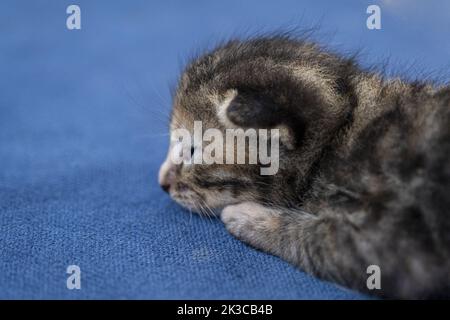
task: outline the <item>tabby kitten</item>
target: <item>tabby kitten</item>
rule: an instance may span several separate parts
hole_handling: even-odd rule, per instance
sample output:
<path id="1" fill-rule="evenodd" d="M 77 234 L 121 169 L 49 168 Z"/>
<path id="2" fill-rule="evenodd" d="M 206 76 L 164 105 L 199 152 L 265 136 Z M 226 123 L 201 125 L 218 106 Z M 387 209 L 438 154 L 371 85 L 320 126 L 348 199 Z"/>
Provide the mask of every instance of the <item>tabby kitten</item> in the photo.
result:
<path id="1" fill-rule="evenodd" d="M 352 288 L 390 298 L 426 298 L 449 294 L 450 283 L 450 87 L 439 87 L 419 82 L 409 83 L 398 79 L 386 80 L 376 73 L 364 71 L 351 59 L 342 58 L 311 43 L 282 36 L 275 36 L 229 42 L 191 62 L 182 75 L 174 98 L 170 129 L 184 128 L 192 132 L 194 121 L 201 120 L 205 128 L 281 128 L 279 170 L 275 175 L 261 175 L 257 165 L 200 165 L 174 164 L 170 156 L 176 148 L 177 141 L 171 141 L 168 157 L 160 169 L 159 182 L 175 201 L 194 211 L 212 210 L 218 213 L 230 233 L 252 246 L 280 257 L 317 276 Z M 381 273 L 381 289 L 369 290 L 367 286 L 367 268 L 371 265 L 379 266 Z M 198 147 L 193 146 L 192 156 Z"/>

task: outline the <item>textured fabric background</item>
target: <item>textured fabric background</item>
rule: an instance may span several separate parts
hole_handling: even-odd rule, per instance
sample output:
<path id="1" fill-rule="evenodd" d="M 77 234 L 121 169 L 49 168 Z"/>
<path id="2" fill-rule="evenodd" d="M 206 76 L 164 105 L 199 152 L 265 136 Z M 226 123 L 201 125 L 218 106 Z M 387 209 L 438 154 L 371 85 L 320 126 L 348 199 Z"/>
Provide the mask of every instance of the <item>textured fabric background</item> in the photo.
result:
<path id="1" fill-rule="evenodd" d="M 300 298 L 347 299 L 366 298 L 361 295 L 311 277 L 275 257 L 254 250 L 229 236 L 219 221 L 204 219 L 180 209 L 160 189 L 156 180 L 158 168 L 165 155 L 167 144 L 166 115 L 170 105 L 170 96 L 167 84 L 173 84 L 184 60 L 198 48 L 205 48 L 230 35 L 259 30 L 321 22 L 325 41 L 344 51 L 364 47 L 375 59 L 383 59 L 388 52 L 395 61 L 420 61 L 423 66 L 440 69 L 450 55 L 449 44 L 436 40 L 443 25 L 448 30 L 448 20 L 433 11 L 434 18 L 424 16 L 432 9 L 422 8 L 419 15 L 407 8 L 406 14 L 385 1 L 383 30 L 374 33 L 365 28 L 367 2 L 339 1 L 339 5 L 320 1 L 196 1 L 95 1 L 2 1 L 0 5 L 0 298 L 224 298 L 295 299 Z M 66 8 L 71 2 L 81 5 L 82 30 L 70 31 L 65 28 Z M 73 264 L 80 265 L 82 290 L 66 289 L 66 267 Z M 439 12 L 449 12 L 442 1 Z M 418 19 L 422 26 L 410 24 Z"/>

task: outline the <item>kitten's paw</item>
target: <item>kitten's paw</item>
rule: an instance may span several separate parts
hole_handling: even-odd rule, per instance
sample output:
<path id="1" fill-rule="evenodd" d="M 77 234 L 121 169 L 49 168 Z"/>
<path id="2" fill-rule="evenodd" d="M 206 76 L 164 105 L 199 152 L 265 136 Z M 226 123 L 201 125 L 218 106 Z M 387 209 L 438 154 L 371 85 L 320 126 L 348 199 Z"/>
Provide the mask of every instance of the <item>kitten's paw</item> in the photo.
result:
<path id="1" fill-rule="evenodd" d="M 278 229 L 279 223 L 278 217 L 271 209 L 259 204 L 252 202 L 244 202 L 236 205 L 231 205 L 224 208 L 221 214 L 221 219 L 229 232 L 239 239 L 243 240 L 255 246 L 260 247 L 259 243 L 261 242 L 266 235 Z"/>

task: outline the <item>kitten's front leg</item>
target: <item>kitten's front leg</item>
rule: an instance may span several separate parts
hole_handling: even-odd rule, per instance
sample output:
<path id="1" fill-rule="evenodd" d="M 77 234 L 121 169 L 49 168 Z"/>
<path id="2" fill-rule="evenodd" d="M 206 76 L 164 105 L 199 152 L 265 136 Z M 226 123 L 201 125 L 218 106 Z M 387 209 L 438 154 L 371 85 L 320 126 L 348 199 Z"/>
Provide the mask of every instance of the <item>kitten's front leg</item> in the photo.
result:
<path id="1" fill-rule="evenodd" d="M 221 218 L 229 232 L 239 239 L 256 248 L 280 257 L 317 276 L 355 288 L 364 289 L 366 270 L 359 260 L 355 258 L 347 236 L 336 233 L 341 229 L 336 221 L 328 217 L 321 217 L 298 210 L 294 210 L 286 208 L 271 208 L 252 202 L 245 202 L 240 204 L 227 206 L 222 211 Z"/>
<path id="2" fill-rule="evenodd" d="M 273 252 L 271 253 L 277 254 L 276 249 L 280 241 L 278 231 L 280 231 L 281 225 L 281 220 L 280 213 L 269 208 L 253 202 L 245 202 L 235 205 L 230 205 L 224 208 L 221 214 L 221 219 L 224 223 L 228 231 L 237 238 L 259 249 Z"/>
<path id="3" fill-rule="evenodd" d="M 231 205 L 224 208 L 221 214 L 221 219 L 224 223 L 228 231 L 237 238 L 256 248 L 278 256 L 311 272 L 315 271 L 315 266 L 320 263 L 319 261 L 311 262 L 310 258 L 306 252 L 306 246 L 310 244 L 311 236 L 307 234 L 314 226 L 317 222 L 318 218 L 312 215 L 305 213 L 302 215 L 284 211 L 280 209 L 268 207 L 252 202 L 245 202 L 235 205 Z"/>

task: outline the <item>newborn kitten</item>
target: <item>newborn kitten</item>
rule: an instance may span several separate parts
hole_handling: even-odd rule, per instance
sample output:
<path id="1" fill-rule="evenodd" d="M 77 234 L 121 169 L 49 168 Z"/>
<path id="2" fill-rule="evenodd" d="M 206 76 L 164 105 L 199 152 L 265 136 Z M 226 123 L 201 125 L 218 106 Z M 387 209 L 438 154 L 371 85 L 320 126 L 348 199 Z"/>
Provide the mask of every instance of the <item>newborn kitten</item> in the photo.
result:
<path id="1" fill-rule="evenodd" d="M 286 37 L 269 37 L 238 41 L 230 41 L 190 63 L 182 75 L 174 98 L 170 130 L 185 128 L 192 133 L 195 120 L 203 121 L 203 128 L 217 128 L 223 131 L 228 128 L 280 128 L 279 171 L 274 175 L 260 175 L 259 165 L 239 164 L 174 164 L 170 155 L 177 151 L 179 142 L 172 139 L 168 157 L 161 168 L 159 178 L 161 186 L 181 205 L 197 212 L 221 211 L 221 218 L 230 233 L 252 246 L 280 257 L 317 276 L 356 289 L 390 298 L 426 298 L 449 293 L 450 280 L 450 87 L 437 88 L 425 83 L 408 83 L 398 79 L 386 81 L 376 74 L 362 70 L 352 60 L 339 57 L 307 42 Z M 378 265 L 381 272 L 381 289 L 368 290 L 367 285 L 369 265 Z M 193 146 L 193 157 L 199 146 Z"/>

